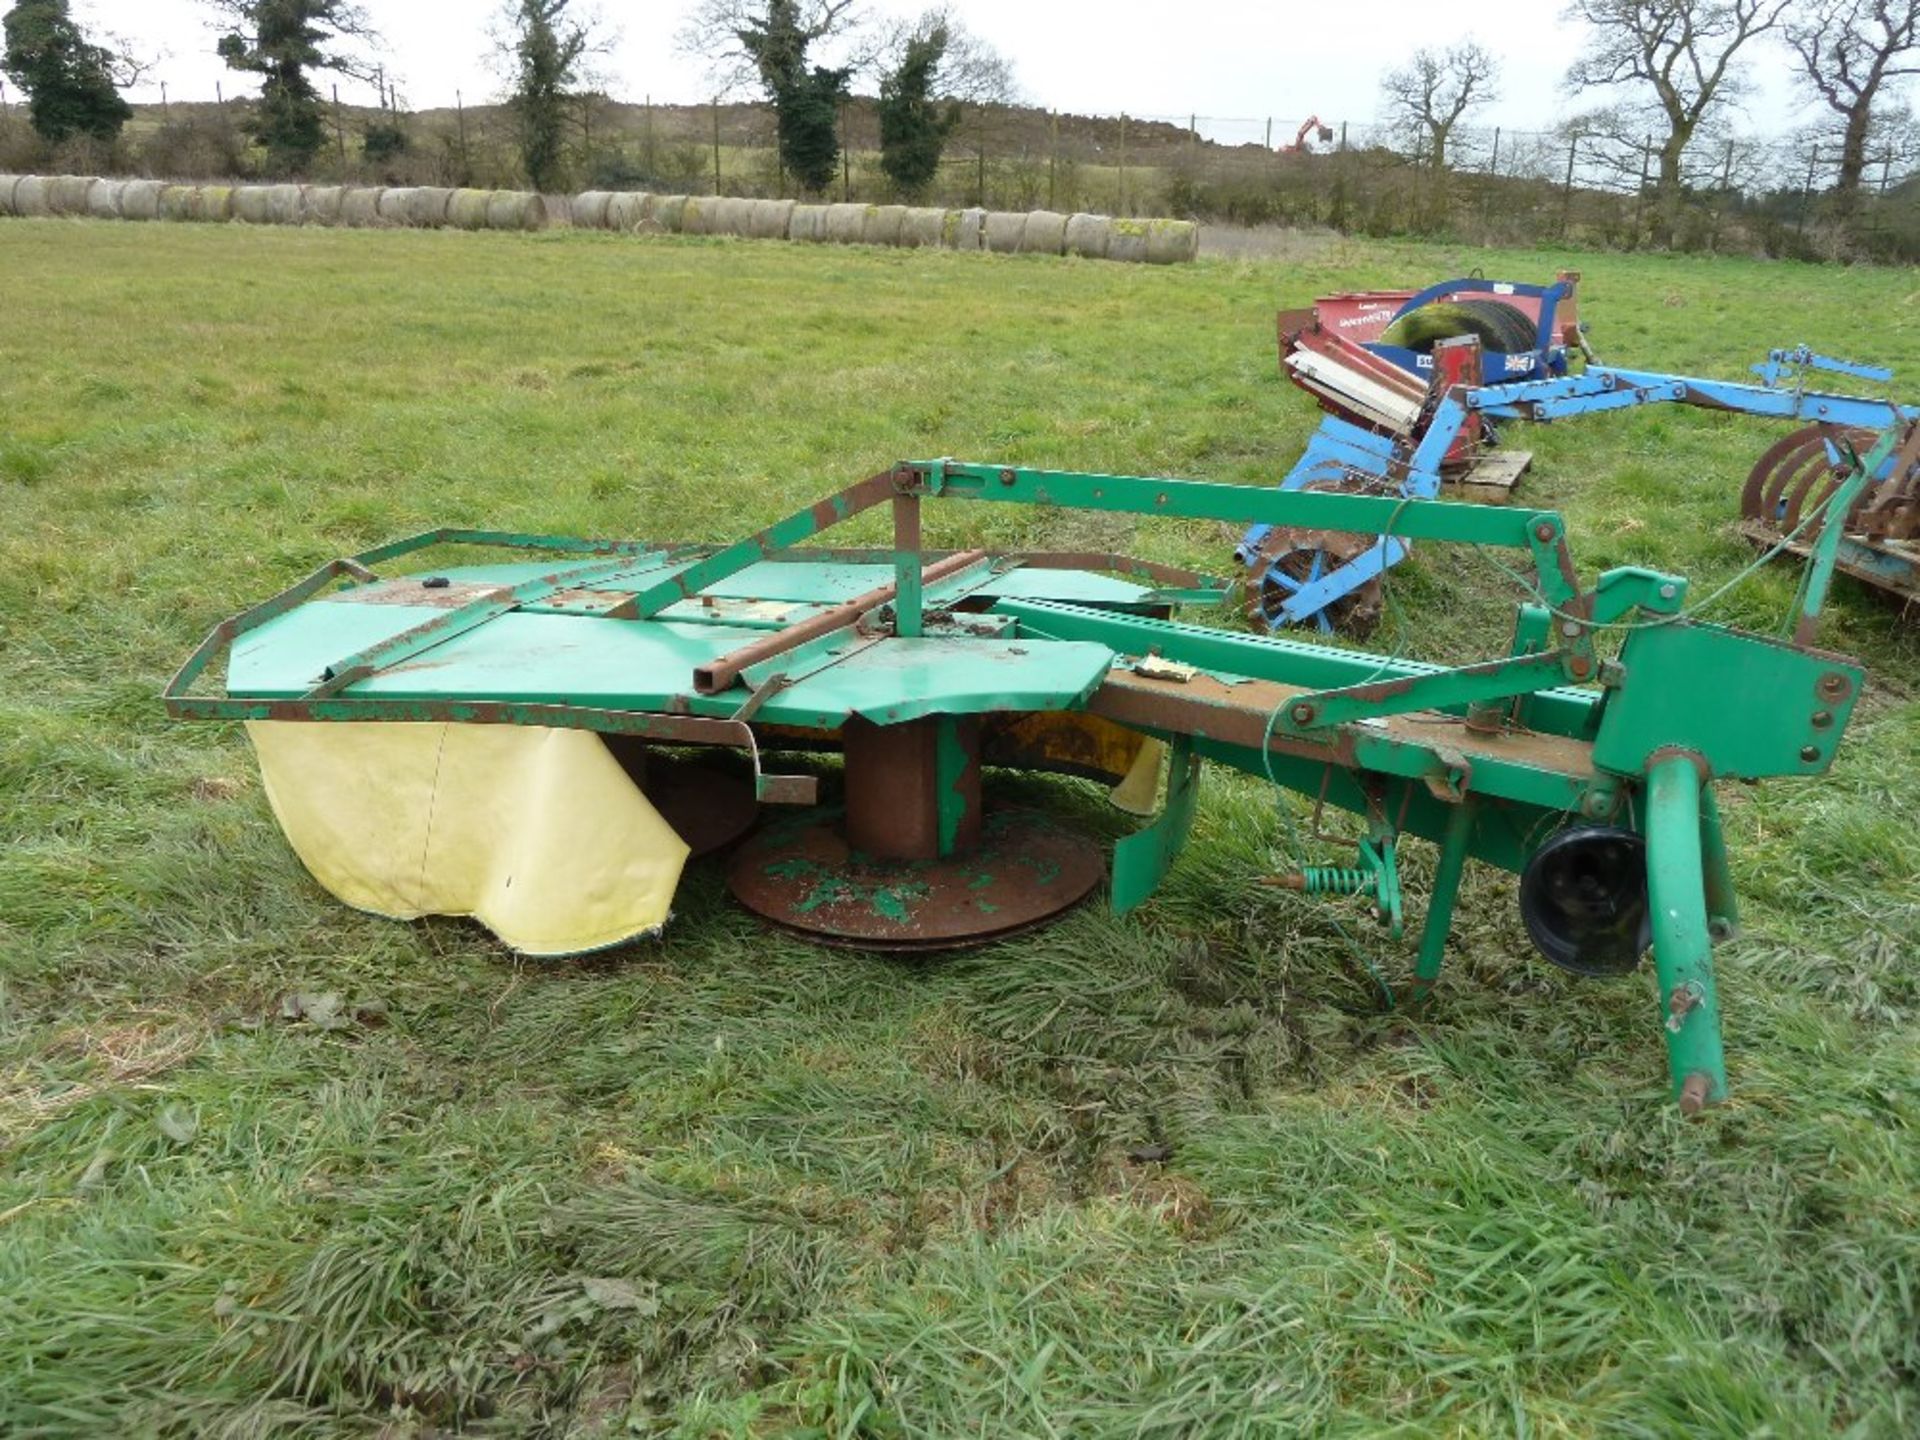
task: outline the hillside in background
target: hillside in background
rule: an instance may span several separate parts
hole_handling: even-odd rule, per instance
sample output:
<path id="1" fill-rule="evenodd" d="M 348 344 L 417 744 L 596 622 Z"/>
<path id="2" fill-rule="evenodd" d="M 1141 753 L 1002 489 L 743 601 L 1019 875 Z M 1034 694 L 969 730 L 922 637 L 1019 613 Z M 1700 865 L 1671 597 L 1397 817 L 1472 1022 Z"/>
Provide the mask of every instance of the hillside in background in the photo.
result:
<path id="1" fill-rule="evenodd" d="M 1058 114 L 1030 105 L 967 106 L 926 201 L 940 205 L 1179 216 L 1226 224 L 1319 227 L 1372 236 L 1435 235 L 1507 245 L 1553 241 L 1616 249 L 1641 249 L 1656 230 L 1640 176 L 1598 142 L 1551 132 L 1464 132 L 1455 138 L 1453 166 L 1437 173 L 1380 126 L 1339 127 L 1338 137 L 1309 154 L 1208 138 L 1204 127 L 1127 117 Z M 758 196 L 796 194 L 778 163 L 773 113 L 760 104 L 637 104 L 589 94 L 574 102 L 565 186 Z M 1920 187 L 1912 179 L 1887 186 L 1844 228 L 1826 216 L 1818 188 L 1781 178 L 1810 168 L 1774 142 L 1744 141 L 1738 168 L 1731 140 L 1720 180 L 1690 192 L 1672 238 L 1676 248 L 1819 259 L 1920 260 Z M 312 179 L 509 188 L 524 185 L 513 116 L 503 104 L 402 112 L 329 105 L 330 143 L 316 159 Z M 254 101 L 139 106 L 120 141 L 110 149 L 84 143 L 49 152 L 16 113 L 0 118 L 0 170 L 140 174 L 181 179 L 270 178 L 246 131 Z M 856 96 L 842 107 L 843 164 L 828 199 L 878 202 L 901 199 L 881 171 L 874 101 Z M 1293 138 L 1293 120 L 1270 126 L 1283 146 Z"/>

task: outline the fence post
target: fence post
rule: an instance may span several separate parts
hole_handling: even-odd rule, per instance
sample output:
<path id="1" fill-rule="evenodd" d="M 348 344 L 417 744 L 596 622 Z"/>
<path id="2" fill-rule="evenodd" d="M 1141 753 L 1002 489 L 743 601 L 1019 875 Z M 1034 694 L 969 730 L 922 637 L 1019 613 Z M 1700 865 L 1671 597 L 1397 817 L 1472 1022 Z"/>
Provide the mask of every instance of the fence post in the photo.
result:
<path id="1" fill-rule="evenodd" d="M 1057 166 L 1059 135 L 1057 108 L 1050 111 L 1050 137 L 1048 183 L 1048 210 L 1057 210 Z"/>
<path id="2" fill-rule="evenodd" d="M 644 106 L 644 124 L 643 137 L 645 161 L 649 185 L 653 184 L 657 170 L 655 136 L 650 92 L 645 95 Z"/>
<path id="3" fill-rule="evenodd" d="M 1650 169 L 1652 141 L 1649 135 L 1643 143 L 1642 163 L 1635 200 L 1634 221 L 1634 243 L 1638 244 L 1644 212 L 1644 204 Z"/>
<path id="4" fill-rule="evenodd" d="M 712 107 L 713 195 L 717 197 L 721 194 L 722 174 L 719 99 L 717 95 L 713 98 Z"/>
<path id="5" fill-rule="evenodd" d="M 1267 117 L 1265 131 L 1265 147 L 1269 152 L 1273 149 L 1272 142 L 1272 128 L 1273 122 L 1271 117 Z"/>
<path id="6" fill-rule="evenodd" d="M 1188 149 L 1190 154 L 1196 150 L 1199 138 L 1197 131 L 1197 113 L 1190 112 L 1189 137 Z"/>
<path id="7" fill-rule="evenodd" d="M 337 82 L 332 87 L 337 149 L 339 160 L 344 166 L 346 159 L 344 124 L 344 115 L 339 96 Z"/>
<path id="8" fill-rule="evenodd" d="M 161 103 L 163 118 L 163 124 L 170 123 L 170 116 L 168 103 L 166 82 L 160 81 Z"/>
<path id="9" fill-rule="evenodd" d="M 983 208 L 987 207 L 986 188 L 986 164 L 984 131 L 982 133 L 977 144 L 976 162 L 977 166 L 976 187 L 978 205 Z"/>
<path id="10" fill-rule="evenodd" d="M 1804 234 L 1810 208 L 1813 183 L 1818 162 L 1819 148 L 1817 143 L 1811 148 L 1806 181 L 1803 190 L 1803 201 L 1797 226 L 1797 234 Z"/>
<path id="11" fill-rule="evenodd" d="M 1497 177 L 1502 132 L 1501 127 L 1496 126 L 1494 134 L 1491 159 L 1489 169 L 1489 175 Z"/>
<path id="12" fill-rule="evenodd" d="M 1890 185 L 1890 177 L 1894 156 L 1891 145 L 1883 158 L 1883 174 L 1879 189 L 1880 196 L 1884 197 Z"/>
<path id="13" fill-rule="evenodd" d="M 1563 204 L 1560 231 L 1562 239 L 1566 234 L 1570 223 L 1571 200 L 1577 153 L 1578 135 L 1570 138 L 1566 175 L 1563 190 Z"/>
<path id="14" fill-rule="evenodd" d="M 850 202 L 850 156 L 848 143 L 849 137 L 847 118 L 848 109 L 846 100 L 841 100 L 839 110 L 839 132 L 843 179 L 843 203 Z"/>
<path id="15" fill-rule="evenodd" d="M 1343 120 L 1341 126 L 1339 145 L 1339 151 L 1344 154 L 1348 148 L 1347 132 L 1348 134 L 1347 122 Z"/>
<path id="16" fill-rule="evenodd" d="M 467 135 L 464 114 L 463 96 L 460 90 L 456 88 L 456 110 L 462 186 L 470 183 L 470 164 Z"/>
<path id="17" fill-rule="evenodd" d="M 1126 149 L 1127 131 L 1127 116 L 1124 111 L 1120 118 L 1119 161 L 1119 204 L 1115 207 L 1123 213 L 1130 213 L 1126 211 L 1127 182 Z"/>

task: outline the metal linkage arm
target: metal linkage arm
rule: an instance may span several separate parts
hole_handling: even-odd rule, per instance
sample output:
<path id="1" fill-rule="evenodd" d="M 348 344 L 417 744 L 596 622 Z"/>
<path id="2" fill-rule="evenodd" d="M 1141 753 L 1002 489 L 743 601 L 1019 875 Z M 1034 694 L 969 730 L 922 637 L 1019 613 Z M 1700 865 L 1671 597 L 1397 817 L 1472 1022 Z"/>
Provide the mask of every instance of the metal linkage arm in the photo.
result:
<path id="1" fill-rule="evenodd" d="M 928 495 L 1188 519 L 1298 526 L 1329 531 L 1535 550 L 1539 542 L 1536 531 L 1543 522 L 1561 536 L 1565 528 L 1557 515 L 1419 498 L 1276 490 L 1218 483 L 1052 471 L 940 460 L 911 463 L 903 467 L 910 483 Z"/>

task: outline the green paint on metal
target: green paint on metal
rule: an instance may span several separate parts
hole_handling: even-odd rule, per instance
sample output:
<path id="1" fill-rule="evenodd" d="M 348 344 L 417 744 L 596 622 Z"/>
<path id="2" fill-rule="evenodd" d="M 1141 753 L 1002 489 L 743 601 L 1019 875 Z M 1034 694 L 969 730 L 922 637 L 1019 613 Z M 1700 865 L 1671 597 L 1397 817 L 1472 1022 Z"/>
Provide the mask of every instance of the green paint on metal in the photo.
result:
<path id="1" fill-rule="evenodd" d="M 1458 502 L 1309 491 L 1289 491 L 1216 483 L 1005 467 L 949 461 L 919 461 L 905 466 L 931 496 L 1057 506 L 1068 508 L 1243 524 L 1263 523 L 1369 535 L 1391 532 L 1395 537 L 1531 549 L 1534 525 L 1546 520 L 1565 533 L 1558 517 Z"/>
<path id="2" fill-rule="evenodd" d="M 1683 750 L 1699 755 L 1714 776 L 1749 778 L 1822 773 L 1829 765 L 1865 678 L 1858 665 L 1781 641 L 1704 623 L 1685 621 L 1633 630 L 1618 660 L 1626 678 L 1612 696 L 1602 717 L 1593 752 L 1595 764 L 1620 774 L 1639 774 L 1662 750 Z"/>
<path id="3" fill-rule="evenodd" d="M 1152 897 L 1188 839 L 1197 805 L 1202 762 L 1189 737 L 1176 737 L 1170 745 L 1165 803 L 1158 818 L 1116 844 L 1112 868 L 1111 907 L 1115 916 L 1124 916 Z"/>
<path id="4" fill-rule="evenodd" d="M 1646 830 L 1649 888 L 1661 1021 L 1665 1026 L 1672 1094 L 1687 1108 L 1726 1099 L 1727 1085 L 1703 874 L 1701 778 L 1693 756 L 1673 753 L 1654 764 L 1648 776 Z"/>
<path id="5" fill-rule="evenodd" d="M 942 859 L 951 856 L 956 850 L 961 829 L 967 817 L 968 801 L 961 785 L 969 767 L 969 752 L 960 730 L 961 718 L 947 712 L 938 716 L 935 725 L 935 788 L 937 831 L 937 853 Z"/>
<path id="6" fill-rule="evenodd" d="M 1795 606 L 1796 630 L 1809 638 L 1817 626 L 1839 557 L 1846 521 L 1859 498 L 1891 454 L 1902 432 L 1896 427 L 1884 432 L 1865 458 L 1857 457 L 1853 470 L 1824 503 L 1825 517 L 1800 583 Z"/>
<path id="7" fill-rule="evenodd" d="M 1444 959 L 1445 943 L 1450 930 L 1465 863 L 1468 858 L 1478 805 L 1470 798 L 1452 806 L 1441 846 L 1417 959 L 1414 997 L 1417 1001 L 1428 992 L 1438 978 Z"/>
<path id="8" fill-rule="evenodd" d="M 1736 937 L 1739 931 L 1739 909 L 1720 815 L 1712 784 L 1701 787 L 1700 823 L 1705 892 L 1710 934 L 1715 941 L 1725 941 Z"/>

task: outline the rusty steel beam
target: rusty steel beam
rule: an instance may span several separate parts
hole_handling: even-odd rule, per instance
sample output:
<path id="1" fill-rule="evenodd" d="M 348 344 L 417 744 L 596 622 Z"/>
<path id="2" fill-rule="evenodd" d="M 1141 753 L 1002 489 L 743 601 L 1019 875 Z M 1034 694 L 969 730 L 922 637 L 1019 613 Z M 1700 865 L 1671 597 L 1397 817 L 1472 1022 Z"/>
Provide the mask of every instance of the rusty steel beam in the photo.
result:
<path id="1" fill-rule="evenodd" d="M 867 612 L 894 599 L 899 591 L 896 583 L 876 588 L 801 622 L 721 656 L 693 671 L 696 692 L 706 695 L 721 693 L 735 684 L 744 669 L 789 652 L 810 641 L 856 624 Z M 923 587 L 984 562 L 988 557 L 985 551 L 975 550 L 960 553 L 926 567 L 918 573 Z"/>

